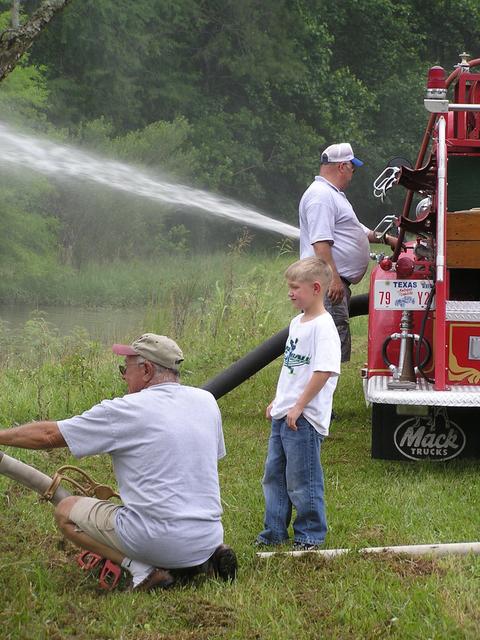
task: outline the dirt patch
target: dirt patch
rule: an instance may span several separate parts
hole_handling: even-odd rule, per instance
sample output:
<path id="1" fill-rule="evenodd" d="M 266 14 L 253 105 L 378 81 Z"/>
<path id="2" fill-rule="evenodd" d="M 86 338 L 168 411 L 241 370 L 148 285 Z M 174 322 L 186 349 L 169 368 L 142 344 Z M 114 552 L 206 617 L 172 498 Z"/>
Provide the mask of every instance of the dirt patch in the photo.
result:
<path id="1" fill-rule="evenodd" d="M 184 602 L 164 603 L 163 610 L 176 620 L 180 628 L 170 632 L 164 633 L 153 630 L 140 630 L 135 633 L 135 640 L 209 640 L 214 637 L 219 638 L 228 637 L 235 626 L 237 618 L 233 608 L 226 605 L 219 605 L 204 598 L 188 600 Z"/>
<path id="2" fill-rule="evenodd" d="M 168 634 L 160 634 L 151 632 L 146 634 L 142 633 L 138 635 L 135 635 L 135 640 L 212 640 L 212 628 L 209 629 L 181 630 Z M 215 638 L 222 638 L 226 632 L 226 630 L 215 630 Z"/>
<path id="3" fill-rule="evenodd" d="M 184 609 L 181 612 L 181 616 L 190 627 L 201 628 L 215 628 L 217 631 L 221 628 L 229 629 L 234 627 L 236 619 L 235 611 L 232 607 L 223 605 L 218 605 L 207 600 L 202 599 L 187 603 Z"/>
<path id="4" fill-rule="evenodd" d="M 402 577 L 402 578 L 428 576 L 433 575 L 445 575 L 445 570 L 441 568 L 434 559 L 422 557 L 412 557 L 399 554 L 382 553 L 380 554 L 372 554 L 369 560 L 377 565 L 382 565 L 382 568 L 389 570 Z M 365 553 L 364 557 L 367 557 Z"/>

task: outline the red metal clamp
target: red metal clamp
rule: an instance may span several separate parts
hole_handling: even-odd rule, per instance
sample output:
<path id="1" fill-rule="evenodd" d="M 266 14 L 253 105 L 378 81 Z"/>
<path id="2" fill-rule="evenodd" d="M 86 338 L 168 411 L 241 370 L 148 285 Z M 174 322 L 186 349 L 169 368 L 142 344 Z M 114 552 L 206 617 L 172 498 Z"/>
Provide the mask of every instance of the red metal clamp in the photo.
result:
<path id="1" fill-rule="evenodd" d="M 122 570 L 120 566 L 110 560 L 106 559 L 101 571 L 99 578 L 99 583 L 101 588 L 107 590 L 113 590 L 118 584 L 122 576 Z"/>
<path id="2" fill-rule="evenodd" d="M 98 567 L 102 564 L 105 559 L 98 554 L 94 553 L 90 551 L 84 551 L 75 557 L 78 564 L 82 569 L 86 571 L 90 571 Z"/>
<path id="3" fill-rule="evenodd" d="M 97 575 L 99 575 L 99 583 L 101 588 L 107 590 L 112 590 L 117 587 L 122 576 L 122 570 L 120 566 L 98 554 L 88 551 L 84 551 L 76 556 L 76 563 L 85 571 L 93 571 L 97 570 Z"/>

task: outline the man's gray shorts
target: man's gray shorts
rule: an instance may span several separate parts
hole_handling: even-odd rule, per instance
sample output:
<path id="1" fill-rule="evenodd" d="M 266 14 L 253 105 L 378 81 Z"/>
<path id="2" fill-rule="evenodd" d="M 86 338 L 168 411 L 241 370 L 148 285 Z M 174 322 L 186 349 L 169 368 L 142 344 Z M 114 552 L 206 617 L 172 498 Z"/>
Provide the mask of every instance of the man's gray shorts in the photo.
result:
<path id="1" fill-rule="evenodd" d="M 97 541 L 126 555 L 125 551 L 122 547 L 119 539 L 115 531 L 115 519 L 116 513 L 120 506 L 111 502 L 88 497 L 81 497 L 74 505 L 70 513 L 69 518 L 76 526 L 78 530 L 85 533 Z"/>
<path id="2" fill-rule="evenodd" d="M 351 294 L 350 286 L 342 279 L 342 283 L 344 288 L 344 295 L 342 301 L 337 304 L 333 305 L 327 295 L 325 295 L 324 302 L 325 309 L 331 314 L 339 334 L 341 342 L 341 361 L 346 362 L 350 360 L 351 352 L 351 337 L 349 323 L 349 305 Z"/>

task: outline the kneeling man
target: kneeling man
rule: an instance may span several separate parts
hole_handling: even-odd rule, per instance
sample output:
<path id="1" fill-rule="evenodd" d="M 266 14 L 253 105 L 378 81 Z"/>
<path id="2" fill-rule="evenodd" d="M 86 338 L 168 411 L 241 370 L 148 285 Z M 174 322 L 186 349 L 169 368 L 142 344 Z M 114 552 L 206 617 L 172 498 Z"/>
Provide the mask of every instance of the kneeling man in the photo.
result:
<path id="1" fill-rule="evenodd" d="M 69 496 L 56 506 L 55 518 L 64 535 L 77 546 L 105 557 L 127 569 L 132 576 L 133 590 L 144 590 L 170 586 L 174 580 L 171 570 L 188 573 L 202 572 L 226 580 L 234 580 L 238 563 L 233 550 L 223 543 L 222 513 L 217 462 L 225 453 L 220 411 L 214 398 L 208 391 L 179 384 L 179 366 L 184 356 L 178 345 L 168 337 L 146 333 L 129 345 L 114 344 L 113 351 L 126 359 L 119 369 L 128 387 L 128 395 L 110 400 L 105 400 L 80 415 L 65 420 L 34 422 L 0 432 L 0 444 L 32 449 L 67 447 L 76 458 L 105 453 L 111 456 L 122 505 L 87 497 Z"/>

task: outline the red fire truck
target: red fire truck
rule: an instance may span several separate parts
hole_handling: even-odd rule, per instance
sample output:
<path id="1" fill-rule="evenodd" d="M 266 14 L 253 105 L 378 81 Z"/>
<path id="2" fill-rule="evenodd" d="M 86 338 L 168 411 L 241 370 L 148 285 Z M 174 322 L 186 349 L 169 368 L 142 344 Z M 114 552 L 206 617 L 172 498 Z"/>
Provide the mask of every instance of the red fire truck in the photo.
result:
<path id="1" fill-rule="evenodd" d="M 462 457 L 480 457 L 480 315 L 480 75 L 474 68 L 480 66 L 480 59 L 468 61 L 468 54 L 462 54 L 461 61 L 447 79 L 444 68 L 434 66 L 429 70 L 425 106 L 430 115 L 415 167 L 396 158 L 374 182 L 375 195 L 383 197 L 389 188 L 399 185 L 406 189 L 406 196 L 401 216 L 387 216 L 377 228 L 379 239 L 395 226 L 399 243 L 393 256 L 380 255 L 371 275 L 369 305 L 368 360 L 362 372 L 366 400 L 372 405 L 372 455 L 377 458 L 409 460 L 429 459 L 446 460 Z"/>

